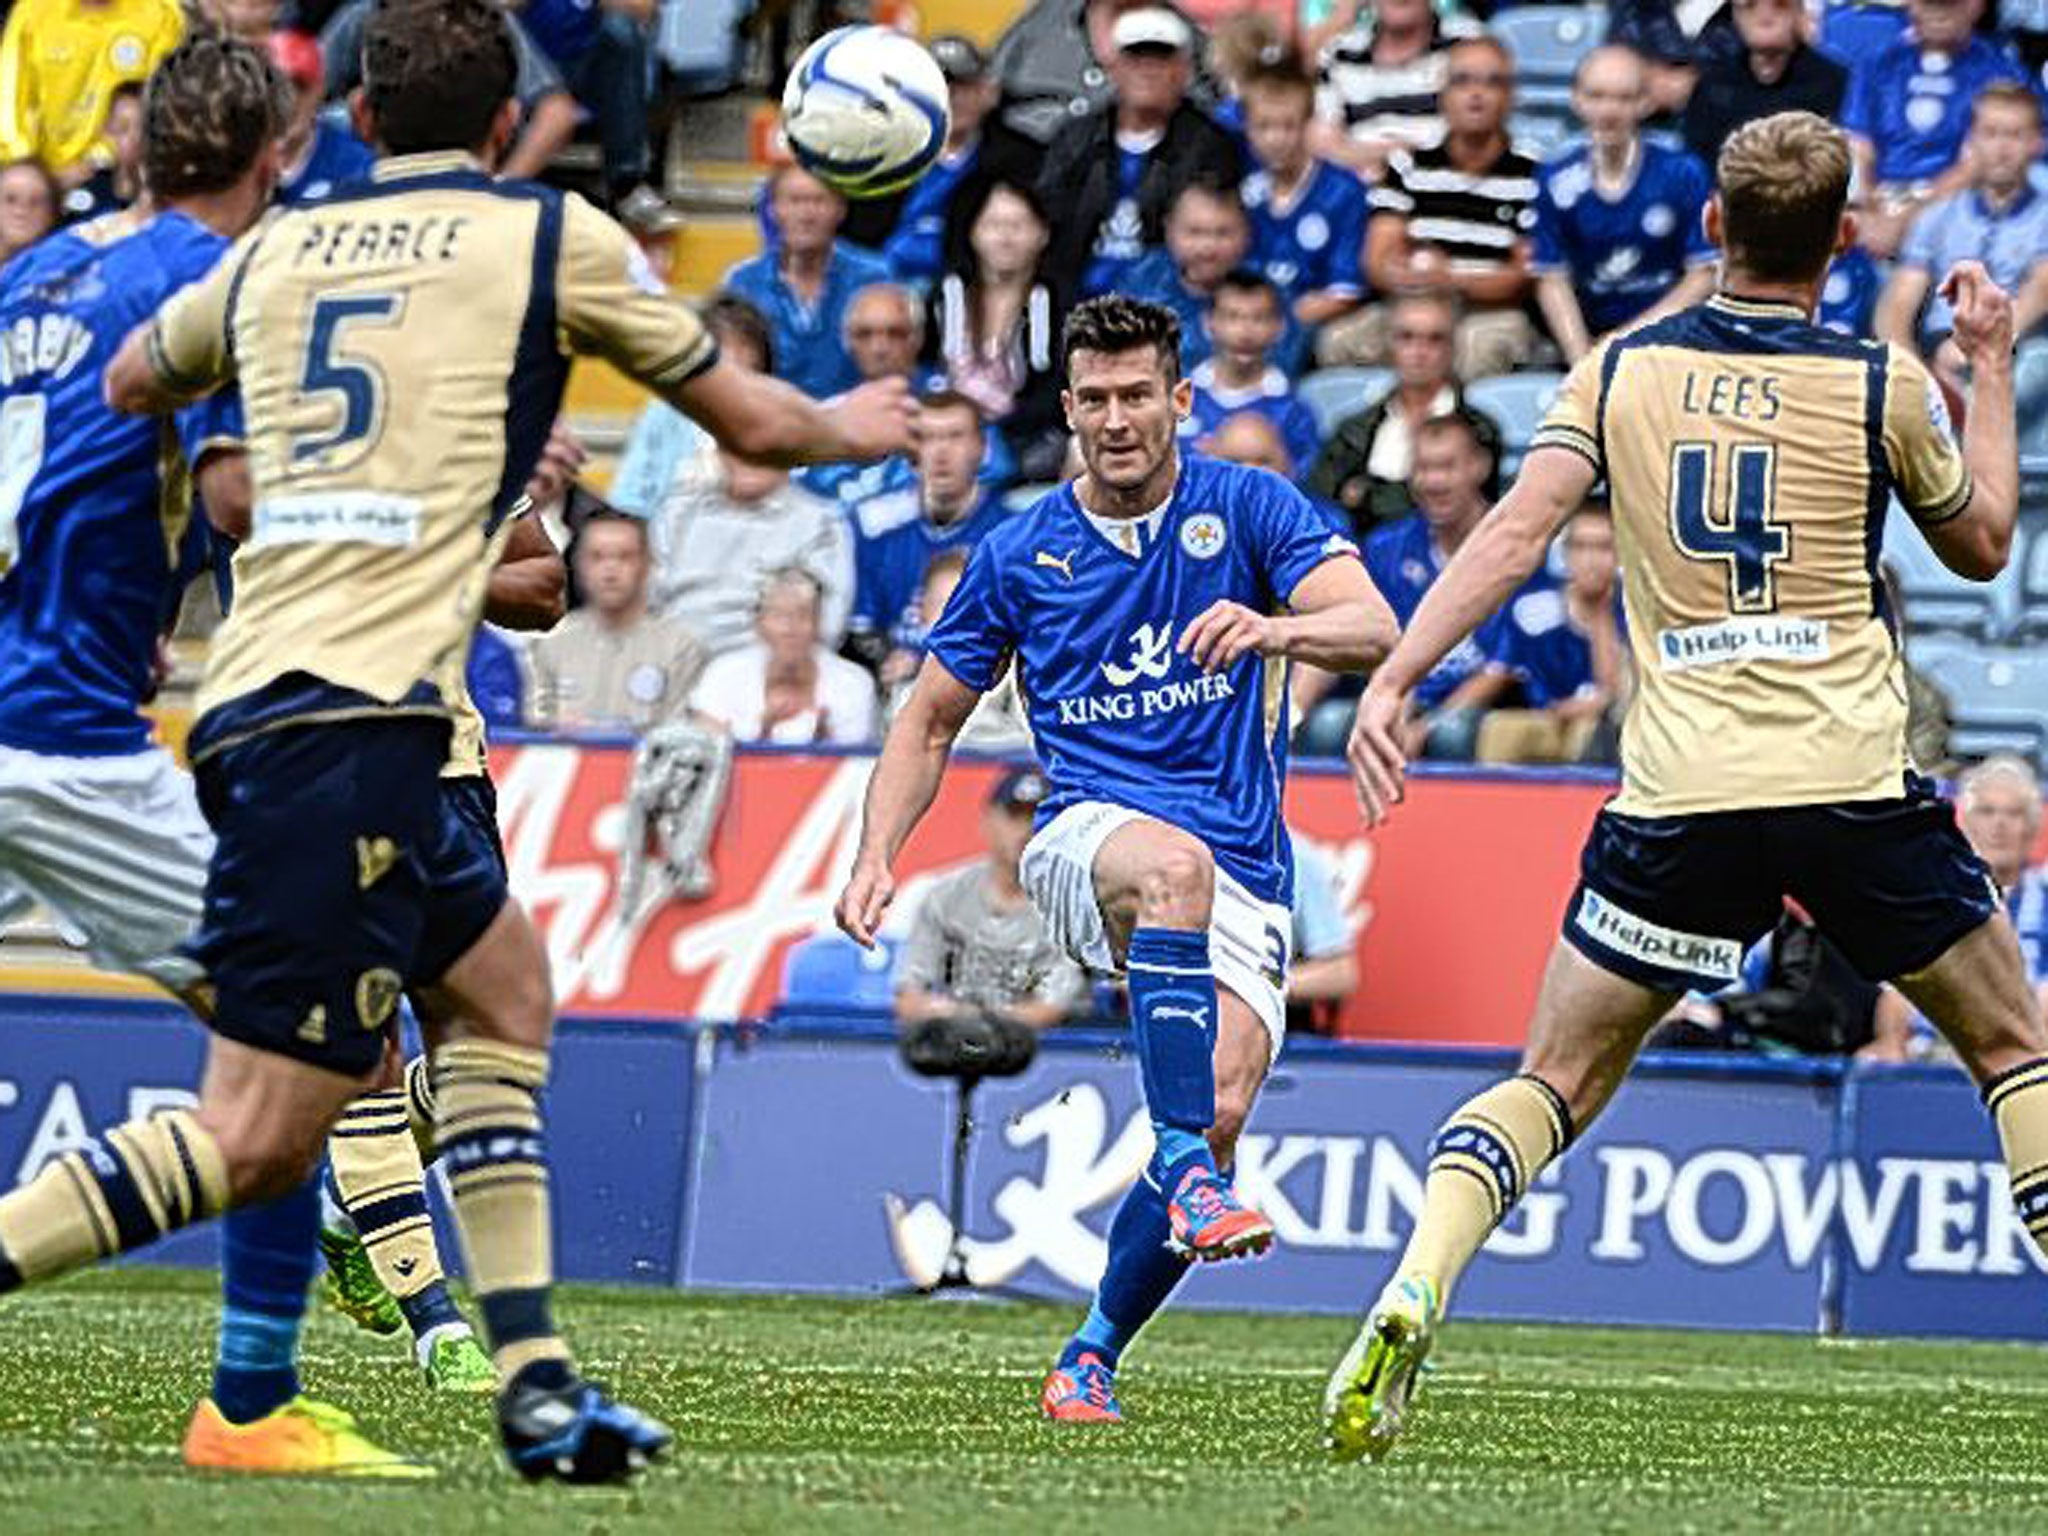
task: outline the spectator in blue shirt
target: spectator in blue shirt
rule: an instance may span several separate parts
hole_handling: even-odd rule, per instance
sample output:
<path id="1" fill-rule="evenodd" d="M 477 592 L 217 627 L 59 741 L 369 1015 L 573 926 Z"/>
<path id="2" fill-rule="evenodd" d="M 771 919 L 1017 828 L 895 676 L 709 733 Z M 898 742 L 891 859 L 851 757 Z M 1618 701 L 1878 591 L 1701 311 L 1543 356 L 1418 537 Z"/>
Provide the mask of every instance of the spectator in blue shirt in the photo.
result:
<path id="1" fill-rule="evenodd" d="M 1182 369 L 1188 374 L 1209 355 L 1212 345 L 1208 329 L 1208 313 L 1218 287 L 1226 275 L 1243 264 L 1250 248 L 1249 220 L 1233 186 L 1200 180 L 1184 187 L 1174 199 L 1166 224 L 1166 246 L 1141 258 L 1125 275 L 1118 290 L 1128 295 L 1170 308 L 1180 320 Z"/>
<path id="2" fill-rule="evenodd" d="M 1712 294 L 1714 251 L 1703 233 L 1702 212 L 1712 189 L 1712 175 L 1690 152 L 1645 136 L 1641 127 L 1649 105 L 1644 64 L 1632 50 L 1608 45 L 1591 51 L 1578 65 L 1572 93 L 1573 110 L 1587 129 L 1586 139 L 1561 150 L 1539 172 L 1533 260 L 1539 305 L 1567 363 L 1576 363 L 1599 338 L 1619 328 L 1700 302 Z"/>
<path id="3" fill-rule="evenodd" d="M 1272 358 L 1285 332 L 1285 312 L 1279 291 L 1265 276 L 1243 267 L 1226 275 L 1217 288 L 1208 320 L 1213 353 L 1191 370 L 1192 409 L 1180 428 L 1182 436 L 1203 440 L 1228 417 L 1248 410 L 1268 417 L 1279 432 L 1292 464 L 1301 470 L 1314 463 L 1321 446 L 1314 415 L 1295 395 L 1289 378 Z"/>
<path id="4" fill-rule="evenodd" d="M 1365 187 L 1350 170 L 1310 154 L 1309 127 L 1314 111 L 1315 85 L 1296 55 L 1284 52 L 1277 61 L 1257 67 L 1242 84 L 1245 130 L 1258 167 L 1242 184 L 1241 197 L 1252 219 L 1252 264 L 1278 287 L 1304 337 L 1320 325 L 1356 309 L 1364 295 L 1363 248 L 1368 211 Z"/>
<path id="5" fill-rule="evenodd" d="M 338 187 L 368 175 L 375 156 L 354 133 L 321 114 L 324 100 L 324 69 L 317 41 L 303 32 L 279 31 L 269 37 L 270 57 L 294 91 L 293 113 L 280 140 L 281 169 L 276 195 L 279 204 L 294 206 L 323 201 Z"/>
<path id="6" fill-rule="evenodd" d="M 1995 281 L 2014 297 L 2014 333 L 2022 337 L 2048 313 L 2048 199 L 2029 184 L 2029 171 L 2043 148 L 2040 102 L 2032 91 L 2022 86 L 1988 86 L 1975 103 L 1966 157 L 1970 183 L 1963 189 L 1926 207 L 1912 224 L 1877 310 L 1876 335 L 1917 351 L 1929 352 L 1939 370 L 1959 381 L 1964 361 L 1948 335 L 1953 323 L 1952 311 L 1936 290 L 1937 281 L 1961 258 L 1983 261 Z"/>
<path id="7" fill-rule="evenodd" d="M 784 164 L 771 173 L 765 189 L 780 238 L 772 250 L 735 266 L 726 276 L 725 289 L 755 305 L 769 320 L 777 375 L 819 399 L 835 395 L 859 383 L 859 373 L 844 341 L 845 315 L 854 297 L 863 287 L 890 280 L 889 268 L 879 257 L 838 241 L 837 233 L 844 216 L 844 203 L 837 193 L 796 165 Z"/>
<path id="8" fill-rule="evenodd" d="M 1962 156 L 1973 100 L 1995 83 L 2028 84 L 2026 74 L 2003 40 L 1974 31 L 1985 0 L 1909 0 L 1910 32 L 1853 68 L 1841 123 L 1854 137 L 1858 179 L 1869 205 L 1861 225 L 1863 243 L 1881 259 L 1896 254 L 1908 225 L 1927 203 L 1961 189 L 1969 178 Z"/>
<path id="9" fill-rule="evenodd" d="M 1344 908 L 1343 872 L 1329 851 L 1289 827 L 1295 875 L 1290 912 L 1292 930 L 1287 995 L 1290 1028 L 1301 1027 L 1318 1034 L 1334 1034 L 1337 1014 L 1359 984 L 1354 930 Z"/>
<path id="10" fill-rule="evenodd" d="M 923 634 L 934 616 L 921 613 L 920 595 L 931 560 L 945 550 L 971 550 L 1005 515 L 998 498 L 978 482 L 984 451 L 983 424 L 973 401 L 947 390 L 922 396 L 914 476 L 909 487 L 862 503 L 854 510 L 855 588 L 848 637 L 856 652 L 878 664 L 885 689 L 910 680 L 922 660 Z"/>
<path id="11" fill-rule="evenodd" d="M 899 283 L 885 282 L 871 285 L 856 293 L 844 312 L 844 344 L 860 381 L 897 377 L 913 381 L 923 337 L 924 315 L 917 298 Z M 849 508 L 871 498 L 911 487 L 914 475 L 907 456 L 894 456 L 879 460 L 814 464 L 796 472 L 793 478 L 799 487 Z"/>
<path id="12" fill-rule="evenodd" d="M 1826 274 L 1816 318 L 1820 327 L 1848 336 L 1867 337 L 1873 334 L 1874 314 L 1884 279 L 1875 259 L 1858 243 L 1835 257 Z"/>
<path id="13" fill-rule="evenodd" d="M 1629 673 L 1612 519 L 1605 505 L 1588 503 L 1565 525 L 1564 548 L 1567 576 L 1561 587 L 1539 576 L 1504 608 L 1490 668 L 1519 688 L 1522 708 L 1491 711 L 1480 726 L 1478 757 L 1485 761 L 1560 762 L 1611 760 L 1616 733 L 1603 729 L 1625 698 Z"/>
<path id="14" fill-rule="evenodd" d="M 665 200 L 646 184 L 649 163 L 648 128 L 651 35 L 656 0 L 522 0 L 518 11 L 525 26 L 556 66 L 573 96 L 596 125 L 601 147 L 608 204 L 617 215 L 631 223 L 656 225 L 668 222 Z"/>
<path id="15" fill-rule="evenodd" d="M 1468 414 L 1460 412 L 1427 419 L 1416 428 L 1411 483 L 1417 513 L 1372 532 L 1363 553 L 1368 572 L 1404 627 L 1411 621 L 1423 597 L 1484 517 L 1490 506 L 1485 490 L 1495 469 Z M 1447 654 L 1413 691 L 1415 711 L 1404 727 L 1404 745 L 1410 754 L 1469 761 L 1474 751 L 1480 713 L 1507 690 L 1507 678 L 1488 664 L 1500 647 L 1502 620 L 1497 614 Z"/>

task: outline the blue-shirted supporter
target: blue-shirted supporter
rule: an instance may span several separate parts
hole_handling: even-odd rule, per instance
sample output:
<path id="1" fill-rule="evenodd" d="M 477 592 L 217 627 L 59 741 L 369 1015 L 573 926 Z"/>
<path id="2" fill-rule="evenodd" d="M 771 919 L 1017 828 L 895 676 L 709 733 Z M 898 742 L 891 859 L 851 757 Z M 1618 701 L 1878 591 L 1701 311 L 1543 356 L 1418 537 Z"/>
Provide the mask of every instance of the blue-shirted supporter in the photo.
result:
<path id="1" fill-rule="evenodd" d="M 622 218 L 634 223 L 661 222 L 666 203 L 646 183 L 649 167 L 650 28 L 656 0 L 521 0 L 517 15 L 560 72 L 565 84 L 596 127 L 601 149 L 608 204 Z"/>
<path id="2" fill-rule="evenodd" d="M 1289 827 L 1288 835 L 1295 863 L 1295 889 L 1290 911 L 1292 922 L 1292 963 L 1288 988 L 1289 1027 L 1319 1034 L 1334 1033 L 1337 1011 L 1358 987 L 1359 975 L 1352 924 L 1345 910 L 1342 869 L 1329 850 Z"/>
<path id="3" fill-rule="evenodd" d="M 1959 377 L 1963 359 L 1948 338 L 1953 322 L 1951 310 L 1936 288 L 1940 280 L 1959 259 L 1981 260 L 1996 283 L 2013 295 L 2015 335 L 2023 336 L 2048 313 L 2048 197 L 2030 185 L 2029 173 L 2043 146 L 2040 102 L 2031 90 L 2014 84 L 1988 87 L 1975 103 L 1967 153 L 1968 183 L 1963 189 L 1926 207 L 1913 222 L 1879 304 L 1875 328 L 1880 337 L 1932 355 L 1938 368 Z"/>
<path id="4" fill-rule="evenodd" d="M 1230 416 L 1249 410 L 1270 419 L 1280 434 L 1294 472 L 1305 472 L 1321 450 L 1314 414 L 1295 395 L 1289 378 L 1273 358 L 1287 327 L 1280 291 L 1265 277 L 1246 268 L 1227 274 L 1216 290 L 1209 317 L 1212 354 L 1190 371 L 1193 390 L 1190 416 L 1181 424 L 1181 435 L 1202 441 Z"/>
<path id="5" fill-rule="evenodd" d="M 844 216 L 844 203 L 836 193 L 798 166 L 782 165 L 770 175 L 765 189 L 781 237 L 773 249 L 733 267 L 725 278 L 726 290 L 753 303 L 770 321 L 776 375 L 821 399 L 853 387 L 861 377 L 844 340 L 846 313 L 857 292 L 873 283 L 890 281 L 888 265 L 877 256 L 839 241 L 836 234 Z"/>
<path id="6" fill-rule="evenodd" d="M 933 558 L 947 550 L 971 550 L 1005 516 L 998 498 L 978 482 L 986 447 L 980 413 L 971 400 L 948 390 L 923 395 L 914 468 L 909 487 L 865 501 L 853 508 L 855 587 L 848 627 L 849 641 L 869 659 L 901 658 L 913 666 L 922 657 L 923 632 L 932 617 L 920 613 L 920 593 Z M 906 680 L 883 672 L 885 686 Z"/>
<path id="7" fill-rule="evenodd" d="M 1883 272 L 1867 250 L 1857 244 L 1833 259 L 1824 282 L 1816 318 L 1821 327 L 1846 336 L 1871 336 L 1876 307 L 1884 281 Z"/>
<path id="8" fill-rule="evenodd" d="M 271 59 L 290 84 L 294 93 L 293 112 L 281 142 L 282 166 L 276 196 L 281 205 L 292 206 L 323 201 L 337 188 L 366 176 L 374 159 L 372 151 L 347 127 L 321 112 L 325 95 L 324 67 L 317 41 L 303 32 L 280 31 L 272 34 L 269 44 Z"/>
<path id="9" fill-rule="evenodd" d="M 1609 723 L 1627 688 L 1626 628 L 1618 582 L 1613 522 L 1606 506 L 1588 502 L 1567 524 L 1563 535 L 1566 578 L 1561 585 L 1539 578 L 1506 605 L 1489 665 L 1517 688 L 1520 708 L 1490 710 L 1479 726 L 1478 757 L 1492 762 L 1566 762 L 1611 761 L 1618 741 Z"/>
<path id="10" fill-rule="evenodd" d="M 1555 154 L 1539 171 L 1532 267 L 1541 309 L 1568 363 L 1578 361 L 1601 335 L 1705 299 L 1711 291 L 1715 253 L 1703 230 L 1702 213 L 1713 185 L 1708 169 L 1686 150 L 1641 131 L 1650 104 L 1644 62 L 1632 50 L 1609 45 L 1592 51 L 1580 63 L 1573 86 L 1573 109 L 1587 130 L 1586 137 Z"/>
<path id="11" fill-rule="evenodd" d="M 1174 200 L 1166 224 L 1166 248 L 1149 253 L 1129 268 L 1120 285 L 1121 293 L 1170 309 L 1180 322 L 1182 370 L 1187 373 L 1209 356 L 1212 346 L 1208 325 L 1209 308 L 1224 277 L 1243 264 L 1250 250 L 1250 222 L 1234 188 L 1213 182 L 1195 182 L 1184 188 Z"/>
<path id="12" fill-rule="evenodd" d="M 1293 53 L 1284 51 L 1278 59 L 1255 68 L 1244 81 L 1242 96 L 1245 130 L 1257 167 L 1241 186 L 1241 196 L 1252 220 L 1252 249 L 1249 263 L 1277 285 L 1305 342 L 1317 327 L 1356 308 L 1364 296 L 1363 249 L 1368 212 L 1365 186 L 1350 169 L 1310 154 L 1309 139 L 1316 85 Z"/>
<path id="13" fill-rule="evenodd" d="M 1470 419 L 1462 412 L 1427 419 L 1416 428 L 1411 483 L 1417 512 L 1373 532 L 1364 546 L 1367 570 L 1404 627 L 1411 621 L 1425 594 L 1485 516 L 1490 503 L 1484 491 L 1494 468 Z M 1405 728 L 1411 754 L 1463 760 L 1473 757 L 1480 713 L 1506 691 L 1507 679 L 1488 664 L 1500 647 L 1504 620 L 1497 614 L 1450 652 L 1415 689 L 1416 712 Z"/>
<path id="14" fill-rule="evenodd" d="M 1909 0 L 1910 31 L 1853 67 L 1841 121 L 1854 137 L 1858 180 L 1868 204 L 1860 226 L 1863 243 L 1881 259 L 1896 254 L 1907 227 L 1927 203 L 1961 188 L 1968 176 L 1961 159 L 1975 98 L 1994 83 L 2028 84 L 2026 72 L 2003 39 L 1975 31 L 1985 0 Z"/>

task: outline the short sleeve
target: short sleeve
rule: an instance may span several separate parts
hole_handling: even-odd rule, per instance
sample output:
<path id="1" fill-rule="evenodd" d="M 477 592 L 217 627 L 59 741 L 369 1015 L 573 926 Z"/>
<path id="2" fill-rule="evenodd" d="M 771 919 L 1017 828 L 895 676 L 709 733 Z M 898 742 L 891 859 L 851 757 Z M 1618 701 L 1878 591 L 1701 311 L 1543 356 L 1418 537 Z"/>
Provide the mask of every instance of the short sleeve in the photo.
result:
<path id="1" fill-rule="evenodd" d="M 1381 181 L 1372 189 L 1369 198 L 1370 207 L 1373 212 L 1391 213 L 1405 216 L 1412 213 L 1415 207 L 1414 198 L 1407 185 L 1407 177 L 1413 171 L 1412 159 L 1405 152 L 1396 152 L 1390 158 Z"/>
<path id="2" fill-rule="evenodd" d="M 185 462 L 196 470 L 209 454 L 240 451 L 245 447 L 245 432 L 241 399 L 239 389 L 221 389 L 178 411 L 175 417 L 175 424 Z"/>
<path id="3" fill-rule="evenodd" d="M 1972 486 L 1940 388 L 1915 356 L 1893 344 L 1889 349 L 1883 434 L 1884 452 L 1902 503 L 1918 524 L 1930 526 L 1946 522 L 1961 514 L 1970 502 Z"/>
<path id="4" fill-rule="evenodd" d="M 1563 234 L 1563 214 L 1554 197 L 1550 177 L 1539 177 L 1537 194 L 1534 204 L 1534 236 L 1530 270 L 1536 274 L 1564 270 L 1566 263 Z"/>
<path id="5" fill-rule="evenodd" d="M 260 228 L 243 237 L 204 277 L 173 294 L 158 311 L 145 339 L 148 360 L 160 383 L 175 395 L 190 401 L 210 392 L 234 377 L 235 369 L 230 331 L 236 294 L 263 232 Z"/>
<path id="6" fill-rule="evenodd" d="M 1940 246 L 1951 205 L 1950 199 L 1945 199 L 1924 210 L 1909 224 L 1897 258 L 1899 267 L 1915 269 L 1934 274 L 1939 263 Z"/>
<path id="7" fill-rule="evenodd" d="M 675 388 L 709 369 L 718 358 L 716 342 L 693 310 L 666 289 L 638 246 L 620 225 L 574 195 L 564 198 L 562 241 L 557 283 L 557 311 L 573 349 L 601 355 L 631 377 L 655 389 Z"/>
<path id="8" fill-rule="evenodd" d="M 1606 473 L 1599 418 L 1601 382 L 1610 346 L 1604 343 L 1588 353 L 1572 368 L 1545 418 L 1530 440 L 1531 449 L 1547 446 L 1569 449 L 1588 461 L 1599 475 Z"/>
<path id="9" fill-rule="evenodd" d="M 1333 530 L 1327 518 L 1294 486 L 1267 471 L 1255 474 L 1255 517 L 1251 520 L 1259 542 L 1257 554 L 1271 590 L 1286 602 L 1302 581 L 1329 559 L 1344 557 L 1361 558 L 1357 544 L 1348 534 Z"/>
<path id="10" fill-rule="evenodd" d="M 1688 153 L 1684 159 L 1684 193 L 1679 212 L 1684 224 L 1684 255 L 1688 267 L 1718 261 L 1719 250 L 1708 238 L 1705 231 L 1703 213 L 1712 191 L 1712 175 L 1698 158 Z"/>
<path id="11" fill-rule="evenodd" d="M 961 684 L 983 694 L 995 686 L 1019 637 L 1018 623 L 1001 580 L 999 547 L 1004 540 L 984 539 L 970 556 L 961 579 L 927 638 L 927 649 Z"/>

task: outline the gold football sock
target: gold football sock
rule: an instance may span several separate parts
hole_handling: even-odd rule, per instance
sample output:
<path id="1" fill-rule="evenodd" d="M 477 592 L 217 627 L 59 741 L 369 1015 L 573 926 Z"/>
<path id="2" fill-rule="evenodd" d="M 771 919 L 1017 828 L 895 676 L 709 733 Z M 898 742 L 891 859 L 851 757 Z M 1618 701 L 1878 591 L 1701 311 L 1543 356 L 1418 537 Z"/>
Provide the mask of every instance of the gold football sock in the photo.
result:
<path id="1" fill-rule="evenodd" d="M 1522 1074 L 1491 1087 L 1460 1107 L 1441 1129 L 1432 1144 L 1421 1214 L 1396 1273 L 1429 1279 L 1443 1305 L 1459 1275 L 1545 1165 L 1561 1154 L 1573 1136 L 1569 1113 L 1562 1098 L 1538 1077 Z"/>
<path id="2" fill-rule="evenodd" d="M 555 1332 L 550 1306 L 552 1233 L 549 1182 L 538 1093 L 547 1076 L 547 1052 L 497 1043 L 466 1040 L 442 1047 L 434 1057 L 434 1094 L 441 1155 L 458 1216 L 468 1274 L 497 1368 L 505 1380 L 537 1362 L 569 1363 L 567 1347 Z"/>
<path id="3" fill-rule="evenodd" d="M 339 1202 L 352 1220 L 374 1272 L 392 1296 L 402 1301 L 445 1278 L 425 1197 L 422 1163 L 408 1120 L 406 1092 L 394 1089 L 366 1093 L 347 1106 L 330 1138 L 328 1152 L 333 1184 Z"/>
<path id="4" fill-rule="evenodd" d="M 1982 1096 L 1995 1121 L 2009 1171 L 2012 1196 L 2021 1219 L 2040 1250 L 2048 1254 L 2048 1058 L 2040 1058 L 2000 1074 L 1985 1085 Z"/>
<path id="5" fill-rule="evenodd" d="M 189 1110 L 179 1109 L 120 1125 L 82 1148 L 54 1159 L 32 1180 L 0 1198 L 0 1293 L 144 1246 L 177 1229 L 220 1214 L 227 1204 L 227 1169 L 218 1147 Z"/>
<path id="6" fill-rule="evenodd" d="M 431 1062 L 425 1054 L 407 1061 L 404 1076 L 404 1091 L 408 1123 L 417 1148 L 419 1159 L 423 1166 L 431 1164 L 437 1155 L 436 1115 Z"/>

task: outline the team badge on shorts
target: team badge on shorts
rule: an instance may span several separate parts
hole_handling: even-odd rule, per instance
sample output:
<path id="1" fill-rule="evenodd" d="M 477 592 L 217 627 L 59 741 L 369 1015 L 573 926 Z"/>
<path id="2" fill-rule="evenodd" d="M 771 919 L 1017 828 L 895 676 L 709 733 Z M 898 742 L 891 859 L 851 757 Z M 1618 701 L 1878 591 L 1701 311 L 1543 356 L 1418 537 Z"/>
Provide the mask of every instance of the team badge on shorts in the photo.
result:
<path id="1" fill-rule="evenodd" d="M 356 982 L 355 1001 L 360 1022 L 365 1031 L 374 1031 L 382 1028 L 392 1017 L 403 989 L 401 978 L 395 970 L 380 967 L 362 973 Z"/>
<path id="2" fill-rule="evenodd" d="M 1205 560 L 1215 557 L 1223 550 L 1226 540 L 1225 526 L 1221 518 L 1212 513 L 1200 512 L 1189 517 L 1180 525 L 1179 538 L 1183 550 L 1192 557 Z"/>

